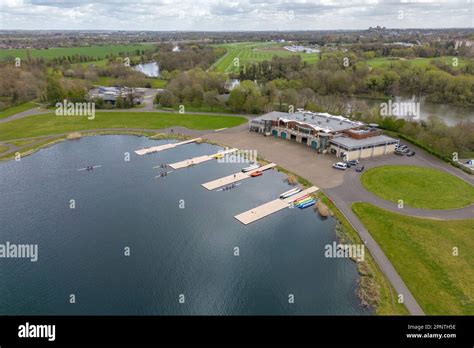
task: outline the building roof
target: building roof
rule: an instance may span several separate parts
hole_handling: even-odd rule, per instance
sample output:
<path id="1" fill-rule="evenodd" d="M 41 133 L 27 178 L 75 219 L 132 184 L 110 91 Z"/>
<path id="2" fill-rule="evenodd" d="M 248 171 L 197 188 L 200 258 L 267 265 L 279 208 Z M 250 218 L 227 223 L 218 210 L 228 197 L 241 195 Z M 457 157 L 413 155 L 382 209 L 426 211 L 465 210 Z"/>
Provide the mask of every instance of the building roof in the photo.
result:
<path id="1" fill-rule="evenodd" d="M 326 113 L 315 113 L 307 111 L 291 113 L 273 111 L 253 119 L 254 120 L 280 120 L 284 122 L 294 121 L 312 126 L 312 128 L 318 131 L 329 132 L 337 132 L 365 125 L 362 122 L 352 121 L 340 115 L 333 115 Z"/>
<path id="2" fill-rule="evenodd" d="M 344 147 L 348 149 L 357 149 L 361 147 L 368 146 L 374 146 L 381 145 L 389 143 L 393 144 L 398 142 L 398 140 L 389 137 L 384 135 L 380 135 L 361 139 L 357 139 L 349 137 L 336 137 L 330 140 L 330 143 Z"/>

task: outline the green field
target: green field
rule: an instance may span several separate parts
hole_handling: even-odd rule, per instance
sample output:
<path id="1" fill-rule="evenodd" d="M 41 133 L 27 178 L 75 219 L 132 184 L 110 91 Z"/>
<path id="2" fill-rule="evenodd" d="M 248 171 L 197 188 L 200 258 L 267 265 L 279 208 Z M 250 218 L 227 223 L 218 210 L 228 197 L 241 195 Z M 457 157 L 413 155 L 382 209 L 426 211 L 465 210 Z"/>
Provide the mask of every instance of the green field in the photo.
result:
<path id="1" fill-rule="evenodd" d="M 406 216 L 384 210 L 367 203 L 354 203 L 353 209 L 388 257 L 415 297 L 427 315 L 474 315 L 474 237 L 474 220 L 444 221 L 416 218 Z M 453 248 L 458 248 L 458 256 L 453 255 Z"/>
<path id="2" fill-rule="evenodd" d="M 172 113 L 128 112 L 96 112 L 95 119 L 89 120 L 83 116 L 73 116 L 69 117 L 59 116 L 55 116 L 54 113 L 24 118 L 5 123 L 0 124 L 0 140 L 12 140 L 40 136 L 65 133 L 75 131 L 100 129 L 109 128 L 129 128 L 160 129 L 171 127 L 181 126 L 190 129 L 196 129 L 200 130 L 215 129 L 238 126 L 246 122 L 246 118 L 242 117 L 211 115 L 184 114 Z"/>
<path id="3" fill-rule="evenodd" d="M 184 111 L 186 112 L 190 112 L 211 113 L 233 113 L 233 112 L 229 107 L 225 106 L 214 106 L 211 111 L 211 107 L 206 105 L 199 106 L 195 106 L 189 105 L 184 104 Z M 179 111 L 179 107 L 175 105 L 175 107 L 168 108 L 162 107 L 158 107 L 158 109 L 164 110 L 168 110 L 168 112 L 171 108 L 172 110 Z"/>
<path id="4" fill-rule="evenodd" d="M 102 59 L 98 60 L 86 62 L 78 63 L 71 64 L 72 67 L 77 67 L 81 66 L 85 68 L 86 68 L 93 64 L 94 66 L 101 67 L 105 67 L 109 61 L 108 59 Z"/>
<path id="5" fill-rule="evenodd" d="M 413 65 L 422 67 L 426 67 L 430 66 L 432 61 L 436 60 L 440 60 L 449 65 L 452 65 L 454 61 L 453 58 L 458 58 L 458 68 L 465 66 L 468 60 L 462 57 L 444 56 L 437 58 L 422 58 L 406 59 L 395 57 L 380 57 L 367 60 L 366 62 L 370 67 L 377 68 L 381 68 L 390 67 L 391 64 L 397 64 L 403 62 L 408 62 Z"/>
<path id="6" fill-rule="evenodd" d="M 29 140 L 11 141 L 9 141 L 9 144 L 16 145 L 14 146 L 22 147 L 26 145 L 30 144 L 38 140 L 36 139 L 29 139 Z"/>
<path id="7" fill-rule="evenodd" d="M 435 169 L 423 167 L 391 165 L 373 168 L 364 173 L 361 178 L 362 183 L 368 190 L 385 199 L 395 202 L 402 200 L 405 205 L 417 208 L 428 209 L 450 209 L 464 207 L 474 203 L 474 187 L 466 182 L 450 174 Z"/>
<path id="8" fill-rule="evenodd" d="M 152 88 L 158 88 L 162 89 L 166 87 L 168 82 L 168 81 L 162 79 L 154 78 L 149 78 L 148 80 L 151 84 Z"/>
<path id="9" fill-rule="evenodd" d="M 313 53 L 293 53 L 282 48 L 283 44 L 272 42 L 240 42 L 238 43 L 226 44 L 218 45 L 218 47 L 222 47 L 227 49 L 227 53 L 216 62 L 212 67 L 215 71 L 228 73 L 239 71 L 239 67 L 234 65 L 234 59 L 238 58 L 240 67 L 242 66 L 256 62 L 264 61 L 265 60 L 270 61 L 274 55 L 284 57 L 295 55 L 300 55 L 305 62 L 313 63 L 319 60 L 319 54 Z"/>
<path id="10" fill-rule="evenodd" d="M 93 84 L 103 86 L 115 86 L 119 81 L 119 79 L 112 77 L 106 76 L 102 76 L 97 79 L 97 80 L 93 81 Z M 162 79 L 154 78 L 147 78 L 147 82 L 149 82 L 150 83 L 152 88 L 165 88 L 167 84 L 167 81 Z M 131 86 L 134 87 L 136 86 Z"/>
<path id="11" fill-rule="evenodd" d="M 0 112 L 0 119 L 9 117 L 22 112 L 33 108 L 38 105 L 31 102 L 28 102 L 23 104 L 8 108 Z"/>
<path id="12" fill-rule="evenodd" d="M 0 146 L 0 154 L 7 151 L 9 148 L 5 146 Z"/>
<path id="13" fill-rule="evenodd" d="M 41 57 L 47 59 L 66 56 L 71 56 L 77 54 L 82 55 L 91 56 L 98 60 L 105 59 L 107 54 L 113 54 L 117 55 L 121 52 L 129 52 L 134 56 L 137 49 L 143 50 L 147 48 L 147 45 L 108 45 L 106 46 L 96 46 L 82 47 L 60 48 L 38 49 L 0 49 L 0 59 L 3 59 L 7 57 L 18 57 L 22 59 L 27 58 L 27 51 L 30 52 L 31 57 Z"/>

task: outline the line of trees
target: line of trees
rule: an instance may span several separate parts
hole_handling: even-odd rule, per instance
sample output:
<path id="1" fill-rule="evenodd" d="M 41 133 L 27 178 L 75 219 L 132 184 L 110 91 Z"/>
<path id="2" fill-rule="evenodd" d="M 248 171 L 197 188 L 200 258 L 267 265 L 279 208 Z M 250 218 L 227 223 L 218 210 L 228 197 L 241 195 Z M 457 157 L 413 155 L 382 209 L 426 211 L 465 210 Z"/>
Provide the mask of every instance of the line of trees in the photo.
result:
<path id="1" fill-rule="evenodd" d="M 321 95 L 362 95 L 374 97 L 407 96 L 426 96 L 428 101 L 453 104 L 465 106 L 474 105 L 474 62 L 469 62 L 462 68 L 451 67 L 444 63 L 437 63 L 437 65 L 418 66 L 407 61 L 393 62 L 389 67 L 373 68 L 369 67 L 364 60 L 352 53 L 346 52 L 322 54 L 322 59 L 316 64 L 309 65 L 302 63 L 299 57 L 281 58 L 275 57 L 270 61 L 259 62 L 240 69 L 240 78 L 265 82 L 280 79 L 291 81 L 298 93 L 302 90 L 308 88 Z"/>
<path id="2" fill-rule="evenodd" d="M 14 63 L 0 63 L 0 110 L 36 99 L 40 96 L 45 84 L 45 68 L 40 65 L 34 65 L 23 63 L 22 68 L 15 67 Z"/>
<path id="3" fill-rule="evenodd" d="M 430 149 L 445 158 L 453 158 L 453 153 L 457 153 L 460 158 L 472 158 L 474 155 L 474 122 L 470 121 L 463 121 L 454 126 L 447 126 L 439 117 L 431 116 L 428 120 L 424 120 L 417 122 L 393 117 L 381 116 L 376 112 L 354 115 L 354 119 L 369 123 L 377 123 L 381 128 L 404 135 L 422 145 Z"/>
<path id="4" fill-rule="evenodd" d="M 183 72 L 177 72 L 170 80 L 165 91 L 157 94 L 156 101 L 159 104 L 166 107 L 172 107 L 181 104 L 191 105 L 196 107 L 204 105 L 209 106 L 211 110 L 215 107 L 223 106 L 225 102 L 218 96 L 225 92 L 227 78 L 226 74 L 214 72 L 206 72 L 199 68 Z"/>

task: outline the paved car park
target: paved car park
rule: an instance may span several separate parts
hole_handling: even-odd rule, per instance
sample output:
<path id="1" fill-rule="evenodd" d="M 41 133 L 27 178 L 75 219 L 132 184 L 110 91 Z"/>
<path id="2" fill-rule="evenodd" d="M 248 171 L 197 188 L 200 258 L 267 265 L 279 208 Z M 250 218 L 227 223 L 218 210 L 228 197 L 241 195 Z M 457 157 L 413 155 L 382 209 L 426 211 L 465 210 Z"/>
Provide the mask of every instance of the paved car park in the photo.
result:
<path id="1" fill-rule="evenodd" d="M 319 154 L 313 149 L 298 143 L 273 137 L 266 137 L 254 132 L 249 132 L 247 124 L 234 128 L 204 135 L 204 138 L 229 146 L 247 150 L 257 150 L 258 155 L 269 161 L 274 162 L 281 166 L 306 179 L 322 189 L 339 186 L 344 182 L 344 171 L 333 169 L 331 165 L 337 161 L 335 156 L 328 154 Z"/>

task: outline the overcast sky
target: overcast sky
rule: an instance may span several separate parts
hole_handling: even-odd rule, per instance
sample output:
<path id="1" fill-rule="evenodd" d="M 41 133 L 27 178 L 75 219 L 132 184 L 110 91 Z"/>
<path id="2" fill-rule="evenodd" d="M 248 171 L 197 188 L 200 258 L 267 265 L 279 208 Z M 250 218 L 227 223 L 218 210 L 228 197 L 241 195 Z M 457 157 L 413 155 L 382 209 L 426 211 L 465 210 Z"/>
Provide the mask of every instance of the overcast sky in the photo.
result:
<path id="1" fill-rule="evenodd" d="M 98 1 L 86 0 L 0 0 L 0 29 L 87 29 L 124 30 L 276 30 L 364 29 L 378 25 L 390 28 L 429 28 L 474 27 L 474 0 L 309 0 L 109 0 Z"/>

